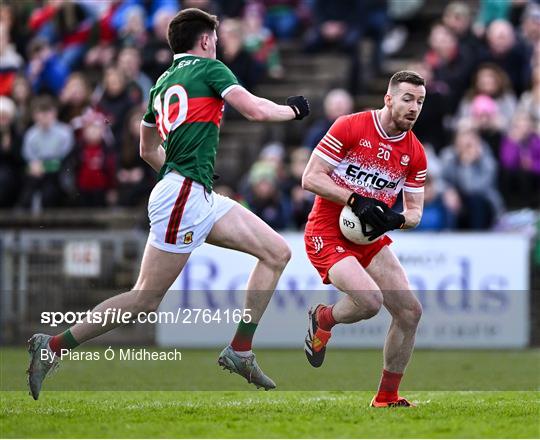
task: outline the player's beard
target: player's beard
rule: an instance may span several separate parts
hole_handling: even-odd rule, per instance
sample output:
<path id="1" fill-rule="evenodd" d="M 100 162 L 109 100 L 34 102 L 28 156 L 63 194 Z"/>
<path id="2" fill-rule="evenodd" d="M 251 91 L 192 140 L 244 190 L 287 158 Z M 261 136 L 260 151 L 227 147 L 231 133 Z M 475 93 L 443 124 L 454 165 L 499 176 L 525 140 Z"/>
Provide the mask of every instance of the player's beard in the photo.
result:
<path id="1" fill-rule="evenodd" d="M 414 121 L 410 121 L 406 118 L 407 114 L 402 116 L 398 116 L 393 119 L 396 128 L 402 132 L 404 132 L 412 129 L 416 121 L 416 118 Z"/>

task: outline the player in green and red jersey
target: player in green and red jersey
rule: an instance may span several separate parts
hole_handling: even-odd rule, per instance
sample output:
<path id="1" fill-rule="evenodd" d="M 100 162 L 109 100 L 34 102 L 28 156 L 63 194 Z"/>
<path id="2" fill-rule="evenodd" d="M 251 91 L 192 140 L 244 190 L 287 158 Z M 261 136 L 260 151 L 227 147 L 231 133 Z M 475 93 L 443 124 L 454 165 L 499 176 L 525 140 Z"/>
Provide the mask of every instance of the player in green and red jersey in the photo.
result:
<path id="1" fill-rule="evenodd" d="M 285 121 L 303 118 L 309 114 L 309 104 L 303 96 L 288 97 L 286 105 L 280 105 L 254 95 L 239 85 L 235 76 L 225 65 L 216 59 L 217 18 L 198 9 L 191 8 L 179 12 L 170 23 L 168 31 L 169 44 L 174 53 L 173 63 L 152 88 L 148 108 L 141 123 L 140 155 L 159 174 L 160 180 L 152 191 L 148 205 L 150 232 L 137 282 L 132 290 L 108 299 L 94 308 L 92 312 L 104 314 L 113 309 L 129 312 L 133 315 L 156 310 L 165 294 L 184 267 L 192 251 L 204 242 L 249 253 L 258 259 L 248 282 L 245 302 L 246 316 L 240 323 L 231 344 L 222 351 L 218 361 L 221 366 L 246 378 L 249 382 L 266 389 L 275 388 L 275 383 L 261 371 L 251 350 L 253 334 L 270 300 L 279 278 L 290 257 L 290 250 L 285 240 L 260 219 L 237 203 L 212 191 L 214 165 L 224 100 L 251 121 Z M 27 373 L 31 395 L 37 400 L 46 375 L 56 363 L 62 350 L 69 350 L 120 325 L 116 322 L 98 323 L 81 322 L 55 337 L 38 333 L 29 340 L 30 365 Z"/>

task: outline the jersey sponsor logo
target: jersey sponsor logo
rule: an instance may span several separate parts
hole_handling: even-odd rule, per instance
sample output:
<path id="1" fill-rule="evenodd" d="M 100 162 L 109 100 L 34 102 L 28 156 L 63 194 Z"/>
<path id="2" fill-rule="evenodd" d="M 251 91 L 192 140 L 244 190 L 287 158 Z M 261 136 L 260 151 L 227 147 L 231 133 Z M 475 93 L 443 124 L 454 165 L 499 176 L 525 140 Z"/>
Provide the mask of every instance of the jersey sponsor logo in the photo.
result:
<path id="1" fill-rule="evenodd" d="M 336 252 L 339 253 L 344 253 L 345 251 L 345 250 L 341 245 L 340 247 L 339 245 L 335 247 Z"/>
<path id="2" fill-rule="evenodd" d="M 184 236 L 183 243 L 186 244 L 191 244 L 193 241 L 193 231 L 188 231 Z"/>
<path id="3" fill-rule="evenodd" d="M 401 155 L 400 164 L 404 166 L 408 166 L 410 161 L 410 156 L 406 154 Z"/>
<path id="4" fill-rule="evenodd" d="M 401 179 L 396 181 L 392 181 L 380 176 L 380 172 L 371 173 L 363 170 L 361 167 L 354 165 L 350 164 L 347 168 L 345 172 L 347 180 L 351 181 L 355 184 L 361 186 L 368 187 L 366 188 L 372 187 L 378 190 L 389 189 L 393 189 L 397 187 Z"/>
<path id="5" fill-rule="evenodd" d="M 392 146 L 390 144 L 386 144 L 383 142 L 379 142 L 379 146 L 391 151 L 392 150 Z"/>
<path id="6" fill-rule="evenodd" d="M 363 138 L 359 141 L 359 145 L 366 148 L 372 148 L 371 142 L 368 140 Z"/>
<path id="7" fill-rule="evenodd" d="M 177 68 L 182 68 L 193 64 L 193 65 L 200 61 L 200 59 L 187 59 L 189 60 L 184 60 L 180 62 L 177 66 Z"/>

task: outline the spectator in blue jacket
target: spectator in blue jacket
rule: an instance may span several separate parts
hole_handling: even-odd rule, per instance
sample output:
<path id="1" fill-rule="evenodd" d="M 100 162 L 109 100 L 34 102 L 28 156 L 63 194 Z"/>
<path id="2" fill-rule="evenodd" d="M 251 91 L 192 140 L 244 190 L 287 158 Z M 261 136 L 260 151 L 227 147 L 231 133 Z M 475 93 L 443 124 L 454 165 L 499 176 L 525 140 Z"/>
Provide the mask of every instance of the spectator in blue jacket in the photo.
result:
<path id="1" fill-rule="evenodd" d="M 57 96 L 63 88 L 68 76 L 70 72 L 67 66 L 53 49 L 47 41 L 38 37 L 29 44 L 29 61 L 27 71 L 27 75 L 31 83 L 34 94 L 51 94 Z"/>

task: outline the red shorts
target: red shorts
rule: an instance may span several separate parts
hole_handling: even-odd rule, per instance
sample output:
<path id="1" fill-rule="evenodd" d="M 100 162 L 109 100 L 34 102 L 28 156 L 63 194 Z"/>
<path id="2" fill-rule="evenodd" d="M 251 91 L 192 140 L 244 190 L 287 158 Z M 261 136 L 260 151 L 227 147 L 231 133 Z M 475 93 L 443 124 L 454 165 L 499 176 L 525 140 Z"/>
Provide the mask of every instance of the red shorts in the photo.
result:
<path id="1" fill-rule="evenodd" d="M 307 254 L 309 259 L 320 275 L 324 284 L 331 284 L 328 275 L 329 270 L 338 262 L 342 259 L 349 256 L 354 256 L 365 269 L 368 266 L 377 253 L 385 246 L 391 244 L 392 240 L 386 235 L 371 244 L 365 245 L 357 245 L 349 241 L 343 237 L 328 237 L 305 235 L 304 237 Z"/>

